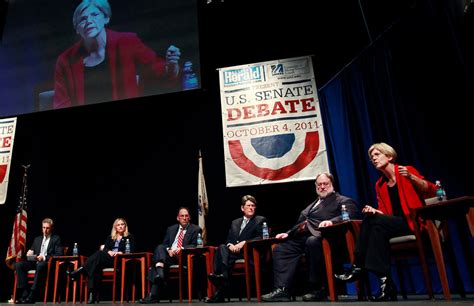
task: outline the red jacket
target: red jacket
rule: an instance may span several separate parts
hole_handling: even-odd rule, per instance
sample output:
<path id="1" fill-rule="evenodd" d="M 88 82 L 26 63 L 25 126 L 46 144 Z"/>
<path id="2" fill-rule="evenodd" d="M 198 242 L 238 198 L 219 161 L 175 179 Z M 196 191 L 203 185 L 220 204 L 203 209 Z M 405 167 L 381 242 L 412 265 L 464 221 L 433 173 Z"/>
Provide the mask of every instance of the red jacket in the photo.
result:
<path id="1" fill-rule="evenodd" d="M 410 217 L 410 210 L 420 207 L 424 205 L 424 199 L 435 196 L 436 192 L 436 185 L 426 180 L 428 184 L 428 190 L 425 192 L 419 192 L 408 178 L 400 175 L 398 171 L 398 165 L 394 165 L 397 185 L 399 195 L 402 209 L 410 228 L 414 231 L 414 225 Z M 378 209 L 382 211 L 385 214 L 393 215 L 393 213 L 386 179 L 383 175 L 376 183 L 375 187 L 378 201 Z M 423 179 L 423 177 L 414 167 L 406 166 L 408 170 L 411 174 Z"/>
<path id="2" fill-rule="evenodd" d="M 165 72 L 165 66 L 166 62 L 164 58 L 156 56 L 155 52 L 143 44 L 136 34 L 132 33 L 124 33 L 106 30 L 107 35 L 106 50 L 106 59 L 109 65 L 112 88 L 112 96 L 113 100 L 137 97 L 141 94 L 141 90 L 137 82 L 137 65 L 145 67 L 145 75 L 151 74 L 158 79 L 165 79 L 163 85 L 167 89 L 171 88 L 176 85 L 177 78 L 167 79 Z M 54 108 L 59 108 L 85 104 L 84 97 L 84 67 L 83 60 L 86 53 L 82 45 L 82 40 L 81 40 L 65 51 L 58 57 L 55 69 L 55 81 L 54 90 L 55 92 L 53 102 Z M 144 76 L 142 71 L 140 78 Z M 166 91 L 160 88 L 161 92 Z"/>

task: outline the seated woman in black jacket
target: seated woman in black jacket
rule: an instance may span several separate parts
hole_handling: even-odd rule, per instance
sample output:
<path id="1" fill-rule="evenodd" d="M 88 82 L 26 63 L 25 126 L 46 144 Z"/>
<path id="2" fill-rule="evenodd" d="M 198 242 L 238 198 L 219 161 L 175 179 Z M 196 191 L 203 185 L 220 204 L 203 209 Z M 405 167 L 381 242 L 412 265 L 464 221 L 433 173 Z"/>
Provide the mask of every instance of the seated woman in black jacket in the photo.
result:
<path id="1" fill-rule="evenodd" d="M 125 253 L 126 241 L 129 240 L 130 252 L 134 252 L 135 246 L 134 236 L 128 232 L 128 227 L 124 218 L 117 218 L 114 222 L 112 228 L 111 235 L 108 236 L 103 248 L 90 256 L 80 268 L 69 273 L 70 278 L 74 280 L 81 274 L 88 275 L 88 287 L 89 293 L 88 304 L 92 304 L 99 301 L 98 294 L 100 287 L 103 269 L 109 267 L 113 267 L 114 261 L 114 256 Z"/>

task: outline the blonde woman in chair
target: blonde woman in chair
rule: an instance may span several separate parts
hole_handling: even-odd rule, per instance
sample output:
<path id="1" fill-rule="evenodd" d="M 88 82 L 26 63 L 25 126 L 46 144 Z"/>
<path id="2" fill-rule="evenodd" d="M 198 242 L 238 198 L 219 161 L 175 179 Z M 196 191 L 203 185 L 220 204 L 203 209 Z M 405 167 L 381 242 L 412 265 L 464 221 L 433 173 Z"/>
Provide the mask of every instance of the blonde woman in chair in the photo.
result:
<path id="1" fill-rule="evenodd" d="M 135 247 L 135 242 L 134 237 L 128 230 L 127 222 L 122 218 L 117 218 L 113 224 L 110 236 L 108 236 L 101 250 L 97 251 L 87 259 L 83 266 L 69 273 L 69 275 L 72 280 L 76 280 L 79 276 L 81 274 L 88 276 L 88 287 L 89 293 L 88 304 L 93 304 L 99 301 L 99 294 L 102 274 L 102 270 L 105 268 L 113 267 L 114 262 L 114 258 L 116 255 L 125 253 L 125 248 L 127 239 L 130 243 L 130 251 L 134 253 Z"/>
<path id="2" fill-rule="evenodd" d="M 396 164 L 397 154 L 393 148 L 385 143 L 375 143 L 368 150 L 369 157 L 376 169 L 383 173 L 375 185 L 378 204 L 377 208 L 367 205 L 361 210 L 365 216 L 362 224 L 359 238 L 356 244 L 356 249 L 354 253 L 355 261 L 350 271 L 335 277 L 343 281 L 350 282 L 359 278 L 365 269 L 376 274 L 380 282 L 380 292 L 376 297 L 371 297 L 371 301 L 397 300 L 397 291 L 391 279 L 390 272 L 390 245 L 389 240 L 394 237 L 412 234 L 415 226 L 410 216 L 410 210 L 422 206 L 423 199 L 434 196 L 436 191 L 435 185 L 427 180 L 412 166 L 405 166 Z"/>

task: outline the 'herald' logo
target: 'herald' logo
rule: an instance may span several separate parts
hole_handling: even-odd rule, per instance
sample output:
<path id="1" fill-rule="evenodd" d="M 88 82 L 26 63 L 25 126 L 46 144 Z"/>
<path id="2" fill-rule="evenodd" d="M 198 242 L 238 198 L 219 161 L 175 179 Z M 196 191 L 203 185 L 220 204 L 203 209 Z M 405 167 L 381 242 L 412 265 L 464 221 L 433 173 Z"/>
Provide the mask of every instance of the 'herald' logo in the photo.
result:
<path id="1" fill-rule="evenodd" d="M 254 67 L 249 67 L 224 71 L 224 83 L 225 85 L 229 85 L 241 83 L 249 81 L 261 80 L 262 78 L 261 67 L 259 66 L 252 66 Z"/>

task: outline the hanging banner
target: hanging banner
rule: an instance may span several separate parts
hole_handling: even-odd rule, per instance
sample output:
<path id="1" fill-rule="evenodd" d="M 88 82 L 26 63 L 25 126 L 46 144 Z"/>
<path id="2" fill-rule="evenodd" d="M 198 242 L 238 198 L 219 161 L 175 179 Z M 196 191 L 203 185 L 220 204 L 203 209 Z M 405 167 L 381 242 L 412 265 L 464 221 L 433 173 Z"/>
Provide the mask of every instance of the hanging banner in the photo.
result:
<path id="1" fill-rule="evenodd" d="M 316 173 L 329 170 L 321 115 L 311 57 L 301 57 L 223 68 L 219 69 L 226 177 L 227 187 L 307 180 L 315 179 Z"/>
<path id="2" fill-rule="evenodd" d="M 15 117 L 13 118 L 8 118 L 0 119 L 0 204 L 4 204 L 6 200 L 8 185 L 10 166 L 12 155 L 14 139 L 16 127 L 16 122 L 17 118 Z"/>

